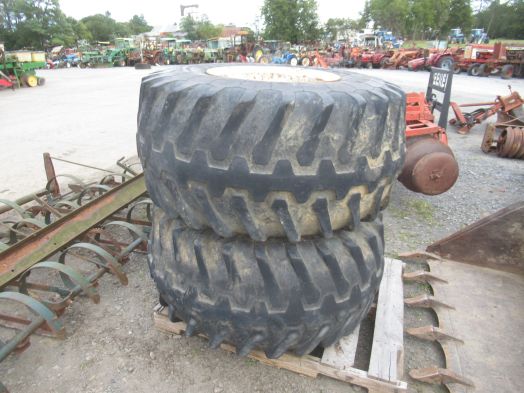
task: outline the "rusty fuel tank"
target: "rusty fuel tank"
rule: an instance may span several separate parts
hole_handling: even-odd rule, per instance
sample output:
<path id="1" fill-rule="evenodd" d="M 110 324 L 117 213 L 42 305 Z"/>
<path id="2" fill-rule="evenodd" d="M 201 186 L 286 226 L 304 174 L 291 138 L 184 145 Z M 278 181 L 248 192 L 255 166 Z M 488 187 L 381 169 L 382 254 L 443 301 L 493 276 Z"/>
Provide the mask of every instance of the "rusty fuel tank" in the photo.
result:
<path id="1" fill-rule="evenodd" d="M 451 188 L 457 180 L 459 172 L 458 164 L 450 148 L 445 144 L 432 137 L 426 137 L 409 140 L 406 155 L 406 159 L 401 173 L 398 179 L 405 187 L 412 191 L 429 195 L 437 195 L 445 192 Z"/>

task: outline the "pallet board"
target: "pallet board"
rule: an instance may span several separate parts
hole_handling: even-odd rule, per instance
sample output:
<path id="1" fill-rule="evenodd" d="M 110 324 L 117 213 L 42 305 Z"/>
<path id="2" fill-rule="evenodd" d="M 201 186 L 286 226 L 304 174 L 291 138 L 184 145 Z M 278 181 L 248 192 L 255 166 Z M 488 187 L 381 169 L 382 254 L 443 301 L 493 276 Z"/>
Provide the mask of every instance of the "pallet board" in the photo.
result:
<path id="1" fill-rule="evenodd" d="M 287 352 L 278 359 L 268 359 L 262 351 L 256 350 L 251 351 L 247 356 L 267 365 L 288 370 L 303 375 L 315 378 L 320 374 L 348 383 L 367 388 L 369 392 L 383 393 L 390 392 L 402 392 L 407 390 L 407 383 L 401 380 L 403 368 L 403 312 L 402 277 L 402 261 L 386 258 L 383 278 L 380 287 L 376 313 L 374 338 L 372 345 L 369 372 L 353 367 L 355 359 L 359 335 L 359 328 L 329 348 L 325 348 L 322 357 L 308 355 L 300 357 Z M 183 334 L 186 326 L 185 322 L 171 322 L 167 315 L 167 310 L 160 306 L 156 306 L 153 315 L 155 326 L 158 330 L 172 334 Z M 235 353 L 235 347 L 228 344 L 222 344 L 221 349 Z"/>

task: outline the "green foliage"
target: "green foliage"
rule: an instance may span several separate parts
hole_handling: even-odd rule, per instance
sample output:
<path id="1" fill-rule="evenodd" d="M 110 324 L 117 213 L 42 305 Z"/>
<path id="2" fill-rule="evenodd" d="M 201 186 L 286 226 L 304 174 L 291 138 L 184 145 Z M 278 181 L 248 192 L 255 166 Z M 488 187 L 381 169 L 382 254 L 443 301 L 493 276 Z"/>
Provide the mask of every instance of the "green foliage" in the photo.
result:
<path id="1" fill-rule="evenodd" d="M 524 38 L 524 25 L 521 20 L 524 13 L 524 0 L 511 0 L 507 1 L 493 0 L 481 0 L 477 1 L 463 0 L 367 0 L 360 21 L 361 28 L 371 21 L 375 21 L 375 27 L 391 30 L 396 34 L 406 35 L 414 39 L 445 38 L 451 29 L 459 26 L 466 35 L 474 27 L 485 28 L 491 37 L 501 37 L 519 39 Z M 473 16 L 473 5 L 478 14 Z"/>
<path id="2" fill-rule="evenodd" d="M 320 31 L 317 10 L 317 4 L 315 0 L 265 0 L 261 11 L 265 22 L 265 31 L 264 38 L 269 39 L 275 39 L 287 41 L 294 43 L 317 40 L 320 36 L 321 30 Z"/>
<path id="3" fill-rule="evenodd" d="M 448 32 L 454 28 L 460 27 L 465 34 L 469 33 L 472 27 L 473 23 L 473 17 L 472 8 L 469 0 L 452 0 L 450 6 L 449 16 L 447 21 L 443 29 L 443 32 Z"/>
<path id="4" fill-rule="evenodd" d="M 496 0 L 491 3 L 475 16 L 476 27 L 486 29 L 490 37 L 502 37 L 512 39 L 524 39 L 524 25 L 523 21 L 524 9 L 524 0 L 513 0 L 506 2 Z"/>
<path id="5" fill-rule="evenodd" d="M 115 37 L 115 32 L 117 28 L 116 21 L 111 17 L 109 12 L 106 12 L 106 15 L 98 14 L 86 17 L 80 21 L 85 25 L 87 29 L 90 33 L 94 41 L 109 41 Z"/>
<path id="6" fill-rule="evenodd" d="M 407 0 L 370 0 L 369 5 L 369 9 L 370 15 L 376 26 L 381 28 L 390 30 L 395 34 L 405 35 L 407 32 L 407 24 L 406 22 L 410 13 L 410 2 Z"/>
<path id="7" fill-rule="evenodd" d="M 148 25 L 148 24 L 143 15 L 137 16 L 139 15 L 134 15 L 131 20 L 127 22 L 129 30 L 132 36 L 133 35 L 137 35 L 148 32 L 152 30 L 152 26 Z"/>
<path id="8" fill-rule="evenodd" d="M 198 19 L 198 20 L 189 15 L 182 19 L 181 24 L 181 30 L 185 32 L 188 39 L 193 40 L 206 40 L 212 38 L 219 37 L 223 29 L 223 25 L 215 25 L 210 22 L 207 18 Z"/>
<path id="9" fill-rule="evenodd" d="M 128 22 L 116 22 L 109 13 L 90 16 L 78 21 L 71 17 L 66 17 L 60 9 L 58 0 L 0 0 L 0 41 L 3 41 L 7 49 L 29 48 L 42 49 L 60 45 L 69 47 L 77 45 L 79 41 L 109 41 L 117 37 L 123 37 L 143 33 L 151 30 L 151 26 L 148 25 L 143 16 L 136 15 Z"/>
<path id="10" fill-rule="evenodd" d="M 329 18 L 324 27 L 324 32 L 326 37 L 331 40 L 336 40 L 338 36 L 338 38 L 344 39 L 348 39 L 348 32 L 351 30 L 355 30 L 359 29 L 359 23 L 353 20 L 344 18 Z"/>

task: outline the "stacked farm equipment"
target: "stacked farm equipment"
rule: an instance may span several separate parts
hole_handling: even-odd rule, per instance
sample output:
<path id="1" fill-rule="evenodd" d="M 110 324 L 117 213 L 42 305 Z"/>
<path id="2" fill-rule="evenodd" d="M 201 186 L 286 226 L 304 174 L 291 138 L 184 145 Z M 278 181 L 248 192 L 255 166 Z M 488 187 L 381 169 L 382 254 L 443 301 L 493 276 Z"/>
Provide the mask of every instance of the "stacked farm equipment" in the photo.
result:
<path id="1" fill-rule="evenodd" d="M 408 68 L 409 61 L 419 58 L 424 57 L 424 50 L 419 48 L 412 48 L 410 49 L 400 49 L 395 52 L 388 60 L 384 62 L 382 68 L 393 69 Z"/>
<path id="2" fill-rule="evenodd" d="M 137 172 L 137 164 L 122 159 L 118 161 L 121 171 L 107 171 L 99 181 L 87 182 L 70 175 L 62 174 L 56 176 L 51 155 L 44 153 L 44 165 L 48 181 L 45 187 L 15 201 L 0 199 L 0 326 L 15 330 L 15 335 L 4 335 L 0 341 L 0 363 L 12 352 L 21 352 L 29 348 L 31 335 L 36 334 L 65 339 L 64 318 L 60 318 L 77 297 L 85 296 L 94 303 L 99 303 L 98 280 L 107 273 L 122 285 L 127 285 L 128 280 L 123 268 L 132 252 L 145 252 L 150 221 L 150 199 L 141 199 L 146 193 L 143 175 Z M 5 388 L 0 381 L 0 391 Z M 63 184 L 65 178 L 69 184 Z"/>
<path id="3" fill-rule="evenodd" d="M 12 52 L 5 52 L 2 46 L 0 48 L 0 88 L 12 88 L 25 86 L 30 87 L 42 86 L 45 82 L 45 79 L 36 75 L 36 70 L 41 69 L 46 67 L 45 52 L 18 51 Z"/>
<path id="4" fill-rule="evenodd" d="M 473 44 L 466 46 L 463 54 L 454 58 L 456 72 L 465 71 L 470 75 L 486 77 L 492 75 L 499 75 L 504 79 L 509 79 L 513 77 L 520 77 L 524 76 L 524 47 L 516 45 L 512 46 L 498 42 L 494 45 L 478 44 Z"/>
<path id="5" fill-rule="evenodd" d="M 423 69 L 429 70 L 433 67 L 439 68 L 450 69 L 455 71 L 455 59 L 459 53 L 464 51 L 460 48 L 451 48 L 444 50 L 431 50 L 427 49 L 423 51 L 423 56 L 412 60 L 408 62 L 408 70 L 413 71 L 417 71 Z"/>
<path id="6" fill-rule="evenodd" d="M 492 116 L 497 115 L 495 123 L 487 124 L 481 146 L 482 151 L 486 153 L 495 152 L 501 157 L 524 159 L 524 102 L 519 93 L 510 91 L 510 94 L 506 96 L 497 96 L 494 102 L 488 102 L 460 104 L 451 101 L 451 106 L 455 114 L 455 118 L 450 120 L 450 124 L 454 125 L 458 127 L 457 131 L 462 134 L 468 134 L 474 126 L 483 122 Z M 461 108 L 472 107 L 478 108 L 470 112 L 463 112 Z"/>
<path id="7" fill-rule="evenodd" d="M 453 186 L 458 177 L 459 171 L 458 164 L 448 144 L 446 130 L 451 90 L 453 71 L 449 69 L 432 68 L 426 93 L 408 93 L 406 97 L 407 102 L 406 109 L 406 135 L 407 147 L 406 160 L 398 180 L 408 189 L 428 195 L 437 195 L 445 192 Z M 443 94 L 443 101 L 438 101 L 433 91 L 437 91 Z M 435 117 L 433 113 L 435 109 L 440 112 L 438 125 L 435 122 Z"/>

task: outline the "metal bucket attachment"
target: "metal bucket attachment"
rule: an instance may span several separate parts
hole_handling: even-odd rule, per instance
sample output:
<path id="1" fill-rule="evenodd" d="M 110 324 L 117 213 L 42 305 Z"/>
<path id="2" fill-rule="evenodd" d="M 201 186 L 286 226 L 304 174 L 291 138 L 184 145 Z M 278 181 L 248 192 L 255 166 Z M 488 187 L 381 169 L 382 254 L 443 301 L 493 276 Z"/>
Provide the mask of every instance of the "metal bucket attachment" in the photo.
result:
<path id="1" fill-rule="evenodd" d="M 438 241 L 427 247 L 427 251 L 437 254 L 447 259 L 513 272 L 524 272 L 524 200 L 505 208 L 466 227 L 444 239 Z"/>

